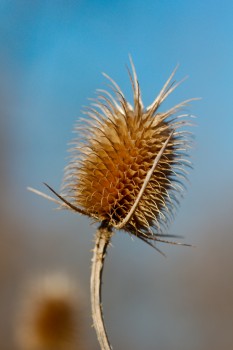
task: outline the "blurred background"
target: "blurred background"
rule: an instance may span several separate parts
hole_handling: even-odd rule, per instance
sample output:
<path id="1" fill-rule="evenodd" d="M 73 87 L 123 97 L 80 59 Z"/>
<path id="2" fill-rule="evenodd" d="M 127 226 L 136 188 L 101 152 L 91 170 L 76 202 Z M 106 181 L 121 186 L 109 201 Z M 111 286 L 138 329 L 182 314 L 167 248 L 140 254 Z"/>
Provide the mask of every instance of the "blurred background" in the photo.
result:
<path id="1" fill-rule="evenodd" d="M 55 211 L 55 205 L 27 191 L 29 185 L 45 192 L 42 182 L 46 182 L 59 191 L 64 169 L 67 162 L 67 144 L 72 138 L 72 128 L 82 109 L 97 88 L 104 88 L 105 81 L 100 72 L 105 72 L 118 82 L 128 99 L 132 101 L 129 81 L 125 65 L 129 64 L 128 53 L 132 55 L 136 68 L 145 105 L 150 104 L 176 65 L 181 64 L 176 75 L 178 80 L 189 74 L 188 79 L 166 101 L 164 108 L 191 97 L 203 97 L 190 105 L 190 112 L 198 117 L 194 130 L 196 147 L 192 152 L 194 168 L 190 175 L 190 184 L 169 233 L 185 236 L 185 242 L 194 244 L 196 249 L 163 245 L 158 246 L 167 254 L 166 259 L 148 246 L 122 232 L 116 234 L 109 250 L 104 271 L 103 302 L 106 326 L 114 349 L 175 350 L 230 350 L 233 346 L 233 193 L 232 185 L 233 169 L 233 106 L 232 102 L 233 84 L 233 5 L 232 1 L 153 1 L 122 0 L 112 1 L 69 0 L 47 1 L 0 1 L 0 6 L 0 193 L 0 310 L 0 348 L 6 350 L 17 350 L 18 346 L 15 336 L 16 322 L 25 284 L 30 278 L 56 271 L 62 271 L 71 277 L 82 291 L 82 312 L 79 320 L 82 326 L 83 349 L 99 349 L 92 325 L 89 301 L 89 282 L 93 237 L 96 227 L 90 225 L 89 220 L 67 211 Z"/>

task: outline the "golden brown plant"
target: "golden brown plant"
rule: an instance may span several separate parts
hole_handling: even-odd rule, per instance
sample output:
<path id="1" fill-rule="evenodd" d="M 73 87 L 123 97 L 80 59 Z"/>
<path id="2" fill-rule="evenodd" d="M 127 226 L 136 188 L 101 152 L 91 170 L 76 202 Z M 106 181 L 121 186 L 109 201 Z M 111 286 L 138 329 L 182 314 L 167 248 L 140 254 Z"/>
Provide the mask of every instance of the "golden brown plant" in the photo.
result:
<path id="1" fill-rule="evenodd" d="M 73 350 L 80 346 L 81 342 L 82 322 L 80 322 L 80 308 L 77 301 L 77 291 L 71 280 L 64 275 L 60 274 L 52 274 L 31 282 L 30 286 L 23 296 L 21 308 L 18 315 L 17 326 L 17 342 L 21 350 Z"/>
<path id="2" fill-rule="evenodd" d="M 188 162 L 186 154 L 188 140 L 185 136 L 186 131 L 175 131 L 187 123 L 180 118 L 187 117 L 187 113 L 174 118 L 175 113 L 185 106 L 190 101 L 185 101 L 165 112 L 157 112 L 164 99 L 177 87 L 171 80 L 175 72 L 171 76 L 156 99 L 148 108 L 144 109 L 141 98 L 141 93 L 133 64 L 133 78 L 129 72 L 134 95 L 134 106 L 130 105 L 126 100 L 121 90 L 112 79 L 106 76 L 112 83 L 112 89 L 116 95 L 116 99 L 107 91 L 98 89 L 98 97 L 87 110 L 85 119 L 81 119 L 75 129 L 79 136 L 72 147 L 73 158 L 66 170 L 63 192 L 65 197 L 76 207 L 81 208 L 88 215 L 100 222 L 104 221 L 111 227 L 118 227 L 130 211 L 141 189 L 147 174 L 152 167 L 155 159 L 165 142 L 169 139 L 168 143 L 145 189 L 136 209 L 131 218 L 122 228 L 127 231 L 143 239 L 154 239 L 152 228 L 158 233 L 161 224 L 167 223 L 170 217 L 180 189 L 180 178 L 184 178 L 186 174 L 184 167 Z"/>
<path id="3" fill-rule="evenodd" d="M 112 229 L 122 229 L 136 236 L 147 243 L 158 249 L 151 241 L 179 244 L 163 240 L 170 235 L 163 234 L 163 230 L 169 222 L 179 201 L 179 194 L 183 187 L 183 182 L 187 174 L 186 168 L 191 165 L 186 155 L 190 145 L 190 133 L 182 128 L 188 124 L 186 119 L 187 113 L 180 113 L 191 100 L 184 101 L 164 112 L 159 110 L 162 103 L 179 84 L 172 80 L 176 70 L 171 75 L 157 97 L 149 107 L 144 108 L 142 101 L 140 88 L 134 66 L 131 59 L 132 73 L 128 70 L 133 92 L 134 101 L 133 106 L 127 101 L 118 85 L 109 77 L 105 75 L 111 83 L 110 87 L 115 97 L 107 90 L 98 90 L 98 96 L 84 112 L 86 118 L 80 119 L 75 129 L 78 135 L 77 139 L 73 141 L 72 158 L 65 171 L 62 195 L 57 194 L 51 187 L 47 186 L 62 202 L 62 206 L 88 216 L 101 224 L 97 232 L 93 260 L 91 280 L 91 291 L 93 319 L 99 342 L 102 349 L 111 349 L 103 323 L 100 294 L 102 270 L 106 251 L 112 235 Z M 54 199 L 34 190 L 39 194 L 56 202 Z"/>

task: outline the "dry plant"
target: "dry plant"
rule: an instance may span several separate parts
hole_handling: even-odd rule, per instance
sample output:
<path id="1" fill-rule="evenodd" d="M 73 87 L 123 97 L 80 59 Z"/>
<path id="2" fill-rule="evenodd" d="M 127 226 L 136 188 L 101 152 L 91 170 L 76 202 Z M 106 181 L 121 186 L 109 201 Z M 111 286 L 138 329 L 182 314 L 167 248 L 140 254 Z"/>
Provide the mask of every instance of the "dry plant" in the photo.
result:
<path id="1" fill-rule="evenodd" d="M 81 298 L 76 286 L 73 282 L 67 275 L 59 273 L 55 273 L 38 278 L 33 278 L 25 288 L 21 301 L 17 316 L 16 329 L 16 341 L 21 350 L 66 350 L 85 349 L 82 345 L 82 333 L 83 331 L 81 311 Z"/>
<path id="2" fill-rule="evenodd" d="M 190 133 L 182 127 L 190 125 L 187 118 L 191 117 L 183 110 L 191 100 L 184 101 L 164 112 L 160 112 L 159 108 L 162 103 L 178 86 L 181 82 L 176 83 L 173 79 L 176 69 L 173 72 L 152 104 L 148 107 L 144 108 L 141 97 L 141 93 L 134 65 L 130 58 L 132 73 L 128 68 L 128 72 L 132 87 L 134 101 L 133 106 L 127 101 L 118 85 L 108 76 L 104 74 L 110 82 L 110 89 L 114 92 L 115 97 L 107 90 L 97 90 L 97 98 L 92 100 L 91 106 L 84 111 L 85 118 L 79 120 L 75 128 L 79 138 L 73 141 L 72 158 L 65 171 L 63 187 L 61 195 L 54 191 L 51 187 L 46 185 L 59 199 L 59 201 L 36 190 L 31 190 L 44 197 L 60 204 L 62 208 L 67 208 L 87 216 L 100 223 L 96 234 L 94 252 L 92 262 L 91 285 L 91 298 L 93 322 L 101 348 L 106 350 L 111 348 L 104 325 L 101 302 L 101 284 L 104 261 L 107 249 L 112 237 L 114 229 L 121 229 L 139 238 L 159 251 L 155 243 L 160 242 L 176 244 L 182 244 L 166 240 L 170 236 L 163 233 L 173 215 L 179 201 L 180 192 L 184 190 L 183 181 L 187 176 L 187 167 L 191 166 L 187 155 L 191 144 Z"/>

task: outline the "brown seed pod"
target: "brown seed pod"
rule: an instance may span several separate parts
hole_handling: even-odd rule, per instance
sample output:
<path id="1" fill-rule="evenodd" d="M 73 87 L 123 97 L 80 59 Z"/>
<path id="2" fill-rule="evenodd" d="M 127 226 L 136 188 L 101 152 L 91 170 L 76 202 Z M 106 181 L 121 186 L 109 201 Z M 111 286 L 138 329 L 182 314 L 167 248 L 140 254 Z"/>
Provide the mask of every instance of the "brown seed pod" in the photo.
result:
<path id="1" fill-rule="evenodd" d="M 65 172 L 63 191 L 65 198 L 76 207 L 80 208 L 88 215 L 101 222 L 105 222 L 111 227 L 118 227 L 132 208 L 145 180 L 147 173 L 152 167 L 156 157 L 167 139 L 171 135 L 168 143 L 147 185 L 134 213 L 123 229 L 145 240 L 154 239 L 154 235 L 161 233 L 161 226 L 167 225 L 178 202 L 178 195 L 182 186 L 182 181 L 186 176 L 185 168 L 189 163 L 186 152 L 190 145 L 188 134 L 185 130 L 176 130 L 188 123 L 181 118 L 188 117 L 188 114 L 178 114 L 187 104 L 190 100 L 185 101 L 164 112 L 157 111 L 161 104 L 179 84 L 172 81 L 175 71 L 171 75 L 154 102 L 148 107 L 144 109 L 141 97 L 141 93 L 134 66 L 131 59 L 132 74 L 128 71 L 133 91 L 134 102 L 133 106 L 127 101 L 118 85 L 109 77 L 105 75 L 110 81 L 115 97 L 106 90 L 98 90 L 98 96 L 87 109 L 84 113 L 86 117 L 80 120 L 75 128 L 78 138 L 74 141 L 72 150 L 72 159 Z"/>
<path id="2" fill-rule="evenodd" d="M 82 340 L 81 336 L 83 330 L 80 304 L 82 300 L 77 300 L 77 288 L 69 278 L 63 274 L 51 274 L 42 278 L 33 279 L 23 295 L 17 317 L 16 338 L 17 344 L 20 349 L 29 350 L 73 350 L 81 347 Z"/>
<path id="3" fill-rule="evenodd" d="M 182 127 L 188 125 L 187 119 L 189 115 L 181 111 L 191 100 L 184 101 L 164 112 L 159 111 L 161 104 L 180 83 L 172 82 L 176 69 L 171 75 L 157 97 L 149 107 L 144 108 L 141 97 L 141 93 L 135 69 L 131 59 L 132 74 L 128 71 L 133 91 L 134 102 L 133 106 L 127 101 L 119 87 L 111 78 L 105 75 L 110 81 L 114 96 L 107 90 L 98 90 L 98 96 L 86 110 L 84 119 L 80 119 L 74 131 L 79 135 L 73 143 L 72 158 L 65 170 L 62 196 L 54 191 L 51 187 L 46 185 L 59 199 L 58 201 L 36 190 L 28 188 L 32 191 L 67 208 L 88 216 L 101 223 L 96 233 L 92 261 L 91 284 L 91 297 L 93 324 L 102 350 L 110 350 L 111 347 L 104 324 L 101 296 L 101 287 L 103 267 L 108 246 L 111 240 L 112 228 L 123 229 L 128 232 L 135 235 L 158 250 L 149 240 L 178 244 L 181 243 L 169 242 L 159 236 L 170 236 L 164 234 L 161 228 L 168 224 L 179 201 L 179 194 L 183 187 L 183 181 L 186 177 L 186 167 L 191 165 L 187 157 L 187 152 L 190 146 L 190 133 Z"/>

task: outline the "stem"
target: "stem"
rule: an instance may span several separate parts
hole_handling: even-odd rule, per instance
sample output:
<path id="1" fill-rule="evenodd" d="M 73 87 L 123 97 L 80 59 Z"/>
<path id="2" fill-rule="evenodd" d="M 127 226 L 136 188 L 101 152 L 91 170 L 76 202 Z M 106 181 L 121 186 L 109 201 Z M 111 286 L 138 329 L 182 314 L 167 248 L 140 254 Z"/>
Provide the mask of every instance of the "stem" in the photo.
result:
<path id="1" fill-rule="evenodd" d="M 112 234 L 111 229 L 103 224 L 102 223 L 96 233 L 95 241 L 95 245 L 93 253 L 92 263 L 91 280 L 90 286 L 91 292 L 92 317 L 97 336 L 101 349 L 102 350 L 108 350 L 112 349 L 105 329 L 102 310 L 101 299 L 101 293 L 102 275 L 104 263 L 105 258 L 108 245 L 109 245 Z"/>

